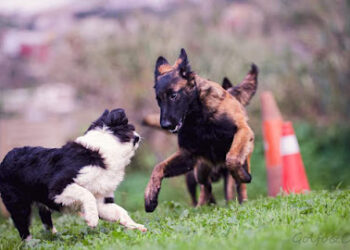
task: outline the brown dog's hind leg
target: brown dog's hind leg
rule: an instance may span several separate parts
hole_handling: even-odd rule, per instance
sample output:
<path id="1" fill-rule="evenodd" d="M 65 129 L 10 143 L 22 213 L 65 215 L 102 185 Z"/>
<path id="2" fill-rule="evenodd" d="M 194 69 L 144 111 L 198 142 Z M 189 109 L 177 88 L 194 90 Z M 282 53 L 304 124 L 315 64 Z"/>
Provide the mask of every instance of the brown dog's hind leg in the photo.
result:
<path id="1" fill-rule="evenodd" d="M 245 183 L 241 183 L 239 188 L 237 188 L 237 191 L 239 203 L 240 203 L 244 202 L 248 200 L 247 189 L 247 187 Z M 244 166 L 245 170 L 250 174 L 251 174 L 251 157 L 252 153 L 251 152 L 248 156 Z"/>
<path id="2" fill-rule="evenodd" d="M 211 204 L 216 203 L 215 199 L 212 193 L 212 187 L 211 182 L 210 175 L 212 171 L 211 167 L 203 161 L 199 161 L 194 171 L 197 182 L 201 184 L 200 187 L 200 193 L 199 200 L 197 206 L 201 206 L 205 204 Z"/>
<path id="3" fill-rule="evenodd" d="M 195 207 L 197 204 L 196 190 L 197 186 L 197 182 L 194 175 L 194 171 L 192 171 L 186 174 L 186 185 L 189 193 L 190 193 L 192 204 Z"/>
<path id="4" fill-rule="evenodd" d="M 198 207 L 207 204 L 216 204 L 215 198 L 214 197 L 212 193 L 212 186 L 210 182 L 208 182 L 208 183 L 200 185 L 200 193 L 199 200 L 197 206 Z"/>
<path id="5" fill-rule="evenodd" d="M 247 187 L 245 183 L 241 183 L 240 181 L 236 181 L 236 189 L 239 203 L 241 204 L 243 202 L 248 200 L 247 189 Z M 243 167 L 250 175 L 250 160 L 251 154 L 250 154 L 245 162 L 244 166 Z M 235 174 L 232 175 L 235 176 Z"/>
<path id="6" fill-rule="evenodd" d="M 164 161 L 155 166 L 152 172 L 151 177 L 145 191 L 145 208 L 146 212 L 153 212 L 158 204 L 158 196 L 163 178 L 166 178 L 184 174 L 192 170 L 196 162 L 196 158 L 188 152 L 184 150 L 180 150 L 174 154 Z"/>
<path id="7" fill-rule="evenodd" d="M 236 182 L 235 181 L 231 174 L 226 170 L 224 173 L 224 191 L 226 202 L 228 202 L 235 199 Z"/>
<path id="8" fill-rule="evenodd" d="M 244 183 L 237 183 L 236 186 L 237 193 L 238 199 L 238 201 L 240 204 L 248 200 L 247 193 L 246 184 Z"/>

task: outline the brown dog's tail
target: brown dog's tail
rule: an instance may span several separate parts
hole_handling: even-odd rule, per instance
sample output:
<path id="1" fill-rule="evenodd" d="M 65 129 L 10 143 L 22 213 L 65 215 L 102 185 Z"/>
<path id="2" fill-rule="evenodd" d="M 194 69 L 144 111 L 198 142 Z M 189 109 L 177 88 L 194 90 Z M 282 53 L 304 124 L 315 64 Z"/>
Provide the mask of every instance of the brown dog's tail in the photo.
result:
<path id="1" fill-rule="evenodd" d="M 243 106 L 247 106 L 254 95 L 257 89 L 258 83 L 258 72 L 259 74 L 258 68 L 255 64 L 251 64 L 251 69 L 246 76 L 242 82 L 236 86 L 233 86 L 231 82 L 225 77 L 223 81 L 223 88 L 225 89 L 240 102 Z"/>
<path id="2" fill-rule="evenodd" d="M 148 115 L 147 115 L 143 118 L 142 123 L 143 125 L 159 129 L 161 129 L 160 122 L 159 123 L 160 119 L 160 114 L 150 114 Z"/>

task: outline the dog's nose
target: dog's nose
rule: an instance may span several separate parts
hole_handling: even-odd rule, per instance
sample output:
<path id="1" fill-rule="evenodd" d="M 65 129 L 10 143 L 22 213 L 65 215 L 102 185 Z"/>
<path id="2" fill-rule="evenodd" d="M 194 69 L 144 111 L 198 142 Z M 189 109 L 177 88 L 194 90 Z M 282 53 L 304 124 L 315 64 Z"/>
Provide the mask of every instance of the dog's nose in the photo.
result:
<path id="1" fill-rule="evenodd" d="M 169 130 L 174 129 L 175 125 L 174 127 L 173 124 L 168 120 L 163 120 L 161 123 L 161 127 L 164 129 Z"/>
<path id="2" fill-rule="evenodd" d="M 134 144 L 135 145 L 139 142 L 140 138 L 139 136 L 135 136 L 134 139 L 133 145 Z"/>

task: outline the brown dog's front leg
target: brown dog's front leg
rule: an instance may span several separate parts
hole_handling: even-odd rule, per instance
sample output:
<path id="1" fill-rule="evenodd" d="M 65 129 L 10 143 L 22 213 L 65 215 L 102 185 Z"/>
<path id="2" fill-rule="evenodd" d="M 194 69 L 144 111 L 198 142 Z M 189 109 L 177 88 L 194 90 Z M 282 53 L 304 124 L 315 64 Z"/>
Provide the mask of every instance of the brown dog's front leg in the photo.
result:
<path id="1" fill-rule="evenodd" d="M 162 179 L 179 175 L 186 173 L 192 170 L 195 164 L 196 160 L 191 154 L 186 151 L 182 150 L 174 154 L 170 157 L 164 161 L 155 166 L 152 172 L 151 177 L 145 191 L 145 208 L 146 212 L 153 212 L 158 204 L 158 195 L 160 190 Z"/>
<path id="2" fill-rule="evenodd" d="M 246 123 L 244 123 L 243 126 L 239 127 L 237 132 L 235 135 L 230 149 L 226 156 L 226 165 L 236 179 L 238 181 L 242 183 L 249 183 L 251 180 L 251 176 L 248 170 L 251 167 L 244 167 L 249 155 L 253 152 L 254 144 L 254 133 Z"/>

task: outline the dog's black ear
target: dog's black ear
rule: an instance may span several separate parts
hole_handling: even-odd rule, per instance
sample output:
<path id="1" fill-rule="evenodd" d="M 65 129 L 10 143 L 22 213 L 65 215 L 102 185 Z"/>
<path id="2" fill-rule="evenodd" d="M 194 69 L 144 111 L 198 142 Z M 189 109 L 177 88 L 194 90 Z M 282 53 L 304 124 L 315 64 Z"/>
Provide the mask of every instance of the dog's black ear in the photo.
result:
<path id="1" fill-rule="evenodd" d="M 97 125 L 99 123 L 103 122 L 108 115 L 109 114 L 109 110 L 108 109 L 104 109 L 106 110 L 102 113 L 102 115 L 93 123 Z"/>
<path id="2" fill-rule="evenodd" d="M 166 68 L 171 67 L 168 62 L 164 57 L 160 56 L 160 58 L 159 56 L 156 62 L 155 69 L 154 75 L 155 73 L 155 78 L 156 78 L 163 73 L 164 73 L 164 68 Z"/>
<path id="3" fill-rule="evenodd" d="M 119 108 L 111 111 L 108 115 L 105 120 L 105 124 L 110 127 L 116 127 L 114 126 L 124 125 L 128 124 L 128 120 L 127 118 L 124 110 L 120 108 Z"/>
<path id="4" fill-rule="evenodd" d="M 179 58 L 177 60 L 175 64 L 175 65 L 179 71 L 181 76 L 186 79 L 189 80 L 191 80 L 192 76 L 193 76 L 190 65 L 188 59 L 187 54 L 184 48 L 182 48 L 180 52 Z"/>
<path id="5" fill-rule="evenodd" d="M 227 77 L 224 77 L 222 84 L 222 87 L 226 90 L 232 87 L 233 87 L 233 85 Z"/>
<path id="6" fill-rule="evenodd" d="M 109 111 L 110 110 L 106 109 L 105 110 L 99 118 L 93 122 L 92 123 L 85 133 L 86 133 L 91 130 L 97 127 L 98 127 L 102 128 L 109 113 Z"/>
<path id="7" fill-rule="evenodd" d="M 100 118 L 105 117 L 108 115 L 109 111 L 110 110 L 106 109 L 105 110 L 102 114 Z"/>

